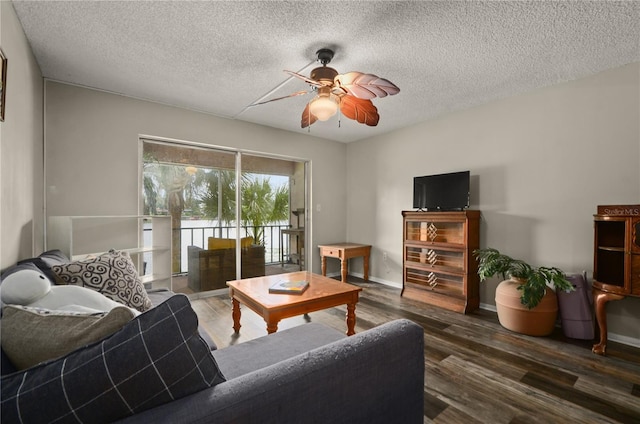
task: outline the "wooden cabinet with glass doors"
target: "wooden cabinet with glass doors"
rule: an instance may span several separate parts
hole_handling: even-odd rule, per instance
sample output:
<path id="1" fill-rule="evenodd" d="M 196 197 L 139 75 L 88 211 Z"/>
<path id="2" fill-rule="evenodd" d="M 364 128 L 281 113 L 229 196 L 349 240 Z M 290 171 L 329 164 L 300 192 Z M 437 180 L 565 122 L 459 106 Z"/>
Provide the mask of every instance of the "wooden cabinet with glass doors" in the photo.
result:
<path id="1" fill-rule="evenodd" d="M 600 334 L 600 341 L 593 346 L 593 352 L 602 355 L 606 355 L 607 333 L 606 310 L 606 303 L 612 300 L 621 300 L 627 296 L 640 297 L 640 205 L 605 205 L 598 206 L 597 213 L 594 217 L 594 268 L 593 289 L 596 318 Z"/>
<path id="2" fill-rule="evenodd" d="M 480 212 L 472 210 L 440 212 L 403 211 L 403 285 L 402 296 L 417 300 L 461 313 L 467 313 L 479 308 L 479 279 L 477 273 L 477 264 L 472 252 L 479 247 L 479 224 Z"/>

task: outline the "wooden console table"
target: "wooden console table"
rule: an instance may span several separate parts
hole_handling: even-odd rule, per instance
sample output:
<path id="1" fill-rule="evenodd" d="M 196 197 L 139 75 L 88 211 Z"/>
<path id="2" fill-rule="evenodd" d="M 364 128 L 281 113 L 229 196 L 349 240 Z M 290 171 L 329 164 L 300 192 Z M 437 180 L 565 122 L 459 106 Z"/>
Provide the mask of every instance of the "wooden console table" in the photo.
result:
<path id="1" fill-rule="evenodd" d="M 336 244 L 319 245 L 322 267 L 322 275 L 326 277 L 326 258 L 329 257 L 337 258 L 341 260 L 341 280 L 346 283 L 347 281 L 348 259 L 355 257 L 363 257 L 364 279 L 368 281 L 369 262 L 371 247 L 371 245 L 367 245 L 352 243 L 334 243 Z"/>
<path id="2" fill-rule="evenodd" d="M 599 342 L 593 346 L 592 351 L 597 354 L 606 355 L 607 336 L 606 304 L 610 301 L 621 300 L 628 296 L 635 297 L 640 297 L 640 204 L 637 205 L 598 205 L 597 213 L 594 217 L 594 270 L 593 291 L 595 307 L 595 313 L 600 335 Z"/>

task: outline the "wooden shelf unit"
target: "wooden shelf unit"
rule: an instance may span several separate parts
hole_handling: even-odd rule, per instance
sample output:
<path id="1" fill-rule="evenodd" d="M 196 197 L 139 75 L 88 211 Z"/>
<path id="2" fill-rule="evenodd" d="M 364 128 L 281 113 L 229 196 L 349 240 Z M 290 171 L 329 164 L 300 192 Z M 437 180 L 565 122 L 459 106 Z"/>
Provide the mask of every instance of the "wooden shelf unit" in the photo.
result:
<path id="1" fill-rule="evenodd" d="M 172 271 L 171 216 L 140 216 L 52 216 L 48 218 L 47 233 L 47 249 L 59 249 L 73 260 L 78 260 L 90 255 L 97 255 L 107 252 L 112 249 L 129 253 L 143 283 L 148 288 L 165 288 L 172 289 Z M 145 229 L 149 232 L 151 236 L 144 237 Z"/>
<path id="2" fill-rule="evenodd" d="M 593 346 L 593 352 L 602 355 L 606 354 L 607 335 L 606 312 L 606 303 L 613 300 L 620 300 L 627 296 L 640 297 L 640 205 L 599 205 L 594 220 L 594 266 L 593 289 L 595 308 L 595 313 L 600 333 L 600 341 Z"/>
<path id="3" fill-rule="evenodd" d="M 480 211 L 472 210 L 446 212 L 403 211 L 403 285 L 402 296 L 417 300 L 461 313 L 467 313 L 479 308 L 479 278 L 477 272 L 477 263 L 472 253 L 479 248 L 479 225 Z"/>

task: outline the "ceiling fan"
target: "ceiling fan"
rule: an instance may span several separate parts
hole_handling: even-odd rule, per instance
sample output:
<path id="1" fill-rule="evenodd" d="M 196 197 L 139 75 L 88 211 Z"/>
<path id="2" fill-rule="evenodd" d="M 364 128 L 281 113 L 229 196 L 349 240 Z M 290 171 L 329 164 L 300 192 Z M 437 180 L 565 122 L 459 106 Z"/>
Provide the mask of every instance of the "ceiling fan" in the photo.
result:
<path id="1" fill-rule="evenodd" d="M 302 114 L 301 123 L 302 128 L 310 126 L 318 120 L 325 121 L 335 114 L 339 107 L 342 114 L 348 118 L 369 126 L 376 126 L 379 121 L 379 114 L 371 99 L 378 97 L 384 97 L 397 94 L 400 90 L 396 85 L 386 79 L 370 74 L 359 72 L 349 72 L 345 74 L 340 74 L 334 69 L 326 65 L 333 59 L 334 53 L 331 49 L 323 48 L 316 52 L 318 61 L 323 65 L 312 70 L 309 77 L 290 71 L 285 70 L 285 72 L 308 83 L 312 88 L 308 91 L 299 91 L 286 96 L 252 104 L 251 107 L 283 99 L 316 92 L 317 94 L 307 105 Z"/>

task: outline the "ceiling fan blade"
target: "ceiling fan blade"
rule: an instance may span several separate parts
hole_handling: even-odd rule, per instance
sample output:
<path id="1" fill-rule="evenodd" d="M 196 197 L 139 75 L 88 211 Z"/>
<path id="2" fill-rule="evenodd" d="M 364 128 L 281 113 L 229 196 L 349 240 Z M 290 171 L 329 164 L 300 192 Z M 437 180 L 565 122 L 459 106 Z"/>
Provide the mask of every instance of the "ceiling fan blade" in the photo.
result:
<path id="1" fill-rule="evenodd" d="M 309 106 L 309 104 L 307 104 L 302 114 L 301 121 L 301 128 L 305 128 L 315 123 L 318 119 L 314 114 L 310 113 Z"/>
<path id="2" fill-rule="evenodd" d="M 354 96 L 361 99 L 371 99 L 377 97 L 384 97 L 397 94 L 400 90 L 396 85 L 389 81 L 372 74 L 367 74 L 359 72 L 351 72 L 334 77 L 334 81 L 336 88 L 346 94 Z"/>
<path id="3" fill-rule="evenodd" d="M 294 77 L 298 78 L 315 87 L 322 87 L 324 84 L 318 81 L 312 79 L 301 74 L 291 71 L 285 70 L 283 71 Z"/>
<path id="4" fill-rule="evenodd" d="M 346 117 L 369 126 L 376 126 L 379 121 L 379 115 L 376 108 L 370 100 L 366 99 L 362 99 L 349 95 L 341 96 L 340 106 L 342 114 Z"/>
<path id="5" fill-rule="evenodd" d="M 301 95 L 304 95 L 310 93 L 310 91 L 299 91 L 289 95 L 272 99 L 261 102 L 254 103 L 249 105 L 248 107 L 251 107 L 264 104 L 275 101 L 284 99 Z"/>

